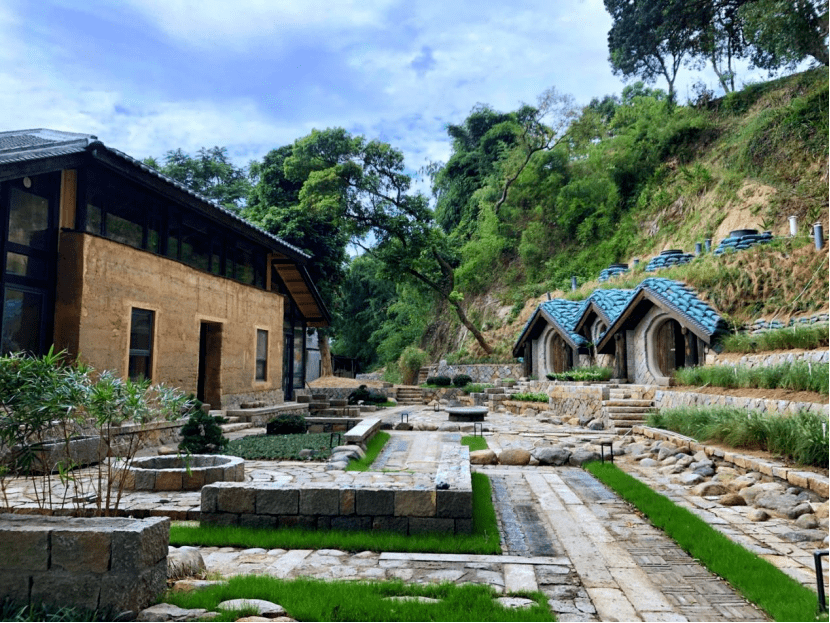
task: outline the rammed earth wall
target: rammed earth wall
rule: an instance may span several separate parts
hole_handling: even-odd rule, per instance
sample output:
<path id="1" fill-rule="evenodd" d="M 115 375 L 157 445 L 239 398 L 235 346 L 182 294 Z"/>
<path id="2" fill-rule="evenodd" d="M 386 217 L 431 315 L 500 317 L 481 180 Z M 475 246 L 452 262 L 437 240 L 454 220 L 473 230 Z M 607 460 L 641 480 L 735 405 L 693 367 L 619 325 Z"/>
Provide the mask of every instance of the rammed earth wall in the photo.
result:
<path id="1" fill-rule="evenodd" d="M 115 614 L 129 610 L 136 612 L 151 605 L 166 588 L 170 520 L 166 516 L 141 519 L 119 518 L 77 518 L 3 514 L 0 518 L 0 597 L 9 598 L 19 603 L 40 602 L 55 606 L 70 606 L 111 611 Z"/>

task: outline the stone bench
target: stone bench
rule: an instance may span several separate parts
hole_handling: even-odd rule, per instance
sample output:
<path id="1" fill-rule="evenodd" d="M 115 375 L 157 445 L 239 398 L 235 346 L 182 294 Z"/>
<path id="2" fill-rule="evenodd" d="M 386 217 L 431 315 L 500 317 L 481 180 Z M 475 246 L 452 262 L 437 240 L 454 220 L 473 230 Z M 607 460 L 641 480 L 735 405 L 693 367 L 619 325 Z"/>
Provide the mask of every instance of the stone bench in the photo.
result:
<path id="1" fill-rule="evenodd" d="M 380 429 L 383 422 L 381 418 L 365 418 L 358 424 L 345 433 L 345 443 L 349 444 L 365 446 L 365 443 Z"/>
<path id="2" fill-rule="evenodd" d="M 110 610 L 115 614 L 129 610 L 136 612 L 153 604 L 166 589 L 170 519 L 164 516 L 142 519 L 120 518 L 76 518 L 28 515 L 2 514 L 0 518 L 0 598 L 9 598 L 21 604 L 41 602 L 52 606 L 71 606 L 88 609 Z"/>
<path id="3" fill-rule="evenodd" d="M 443 444 L 436 474 L 400 472 L 383 474 L 391 483 L 378 483 L 376 472 L 329 472 L 330 482 L 276 482 L 216 483 L 203 487 L 201 494 L 201 522 L 220 525 L 239 525 L 263 528 L 274 528 L 298 526 L 315 529 L 385 530 L 408 534 L 433 532 L 468 533 L 472 532 L 472 488 L 468 447 L 457 444 Z"/>

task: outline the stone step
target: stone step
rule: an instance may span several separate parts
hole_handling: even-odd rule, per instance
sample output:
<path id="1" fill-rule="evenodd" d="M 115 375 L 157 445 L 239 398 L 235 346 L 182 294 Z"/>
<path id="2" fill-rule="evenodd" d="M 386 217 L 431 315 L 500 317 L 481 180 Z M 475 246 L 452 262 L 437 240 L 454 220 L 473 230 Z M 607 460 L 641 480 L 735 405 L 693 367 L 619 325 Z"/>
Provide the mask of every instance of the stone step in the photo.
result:
<path id="1" fill-rule="evenodd" d="M 630 406 L 603 406 L 603 408 L 607 413 L 612 414 L 641 413 L 650 413 L 656 410 L 654 407 Z"/>
<path id="2" fill-rule="evenodd" d="M 237 416 L 226 416 L 224 417 L 225 421 L 225 424 L 229 424 L 236 423 L 240 421 L 240 418 Z"/>
<path id="3" fill-rule="evenodd" d="M 221 425 L 222 433 L 228 433 L 247 429 L 253 427 L 252 423 L 248 422 L 237 422 L 235 423 L 230 423 Z"/>
<path id="4" fill-rule="evenodd" d="M 635 413 L 617 413 L 609 414 L 609 419 L 614 420 L 628 421 L 629 422 L 634 421 L 638 421 L 642 422 L 646 420 L 649 414 L 647 413 L 637 412 Z"/>
<path id="5" fill-rule="evenodd" d="M 632 399 L 612 399 L 610 400 L 603 401 L 603 407 L 652 407 L 654 402 L 650 400 Z"/>
<path id="6" fill-rule="evenodd" d="M 324 410 L 329 408 L 329 401 L 322 402 L 314 401 L 309 404 L 309 410 L 314 411 Z"/>

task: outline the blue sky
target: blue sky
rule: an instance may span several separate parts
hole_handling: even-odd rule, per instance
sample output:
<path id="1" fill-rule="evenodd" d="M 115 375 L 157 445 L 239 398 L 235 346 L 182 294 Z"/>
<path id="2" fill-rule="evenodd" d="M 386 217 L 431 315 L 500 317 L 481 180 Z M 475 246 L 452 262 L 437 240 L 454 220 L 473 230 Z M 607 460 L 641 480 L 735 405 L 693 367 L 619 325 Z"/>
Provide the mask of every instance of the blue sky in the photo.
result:
<path id="1" fill-rule="evenodd" d="M 351 132 L 385 140 L 404 152 L 408 167 L 413 171 L 430 161 L 444 161 L 450 154 L 445 125 L 461 122 L 478 102 L 506 111 L 531 102 L 548 87 L 573 95 L 578 104 L 622 90 L 624 83 L 610 72 L 606 39 L 611 22 L 600 0 L 515 0 L 509 3 L 461 0 L 327 0 L 117 0 L 0 0 L 0 103 L 2 130 L 42 127 L 95 134 L 105 143 L 140 159 L 180 147 L 193 154 L 199 147 L 226 146 L 237 164 L 245 164 L 318 128 L 342 126 Z M 686 101 L 692 83 L 702 78 L 715 90 L 714 75 L 685 71 L 678 82 L 679 101 Z"/>

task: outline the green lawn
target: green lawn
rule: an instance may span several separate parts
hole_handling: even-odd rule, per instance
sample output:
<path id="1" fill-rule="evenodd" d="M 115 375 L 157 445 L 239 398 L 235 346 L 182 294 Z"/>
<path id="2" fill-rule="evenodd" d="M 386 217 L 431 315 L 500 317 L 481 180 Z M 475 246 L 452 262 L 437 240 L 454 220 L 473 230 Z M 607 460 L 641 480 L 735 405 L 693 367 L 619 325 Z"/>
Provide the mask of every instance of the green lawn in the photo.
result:
<path id="1" fill-rule="evenodd" d="M 815 594 L 779 570 L 773 565 L 734 542 L 689 511 L 676 505 L 638 480 L 610 464 L 592 463 L 586 466 L 587 470 L 633 505 L 649 519 L 652 524 L 666 532 L 681 547 L 715 574 L 725 579 L 747 599 L 765 611 L 776 621 L 817 621 L 817 598 Z"/>
<path id="2" fill-rule="evenodd" d="M 485 450 L 489 448 L 486 439 L 482 436 L 464 436 L 461 440 L 461 445 L 467 445 L 471 451 Z"/>
<path id="3" fill-rule="evenodd" d="M 282 605 L 291 617 L 301 621 L 555 621 L 544 595 L 539 592 L 521 594 L 536 601 L 535 605 L 522 609 L 505 608 L 494 600 L 501 595 L 489 586 L 462 584 L 405 584 L 401 581 L 369 582 L 341 581 L 325 581 L 305 578 L 293 580 L 283 580 L 266 576 L 237 576 L 225 583 L 198 591 L 170 593 L 164 596 L 164 601 L 185 608 L 204 608 L 211 612 L 222 601 L 232 599 L 263 599 Z M 436 604 L 388 599 L 401 596 L 408 597 L 424 597 L 437 600 Z M 214 621 L 235 621 L 245 611 L 225 614 Z"/>

